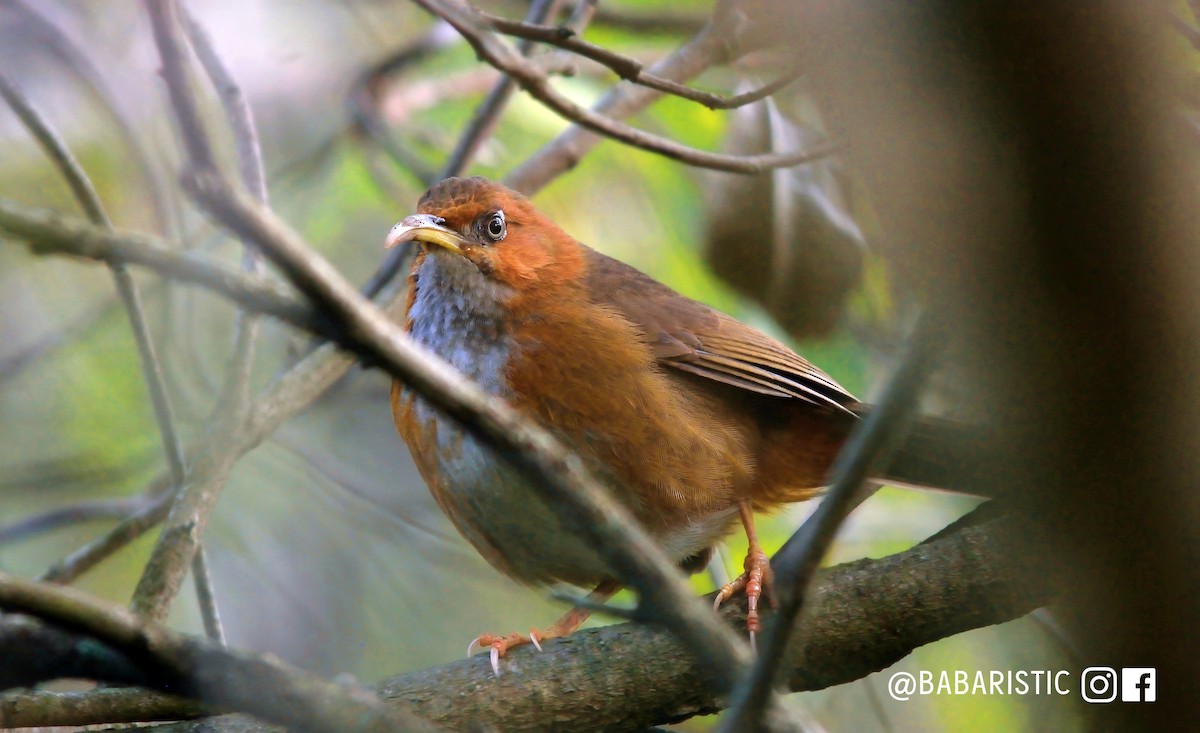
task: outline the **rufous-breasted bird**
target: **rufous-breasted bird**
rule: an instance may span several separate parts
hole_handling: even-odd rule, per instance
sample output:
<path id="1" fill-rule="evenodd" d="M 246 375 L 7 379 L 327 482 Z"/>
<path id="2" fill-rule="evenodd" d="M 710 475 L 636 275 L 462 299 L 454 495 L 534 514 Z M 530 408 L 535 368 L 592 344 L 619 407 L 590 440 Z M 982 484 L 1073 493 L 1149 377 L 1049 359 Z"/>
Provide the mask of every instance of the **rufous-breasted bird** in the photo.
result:
<path id="1" fill-rule="evenodd" d="M 756 537 L 752 512 L 810 498 L 826 483 L 830 465 L 857 418 L 859 403 L 833 379 L 780 342 L 576 241 L 518 193 L 482 178 L 448 178 L 420 197 L 417 213 L 396 224 L 387 237 L 388 248 L 408 241 L 421 244 L 411 268 L 405 328 L 413 339 L 553 433 L 604 478 L 645 529 L 683 569 L 702 569 L 715 545 L 740 521 L 750 539 L 745 574 L 719 592 L 717 603 L 744 589 L 748 597 L 750 633 L 759 629 L 758 601 L 770 576 L 768 559 Z M 394 419 L 437 503 L 467 540 L 498 570 L 528 584 L 563 582 L 594 588 L 592 599 L 607 599 L 621 582 L 586 540 L 564 529 L 516 470 L 398 381 L 391 390 Z M 576 608 L 544 632 L 478 637 L 477 644 L 492 648 L 492 665 L 510 647 L 572 632 L 587 618 L 587 611 Z"/>

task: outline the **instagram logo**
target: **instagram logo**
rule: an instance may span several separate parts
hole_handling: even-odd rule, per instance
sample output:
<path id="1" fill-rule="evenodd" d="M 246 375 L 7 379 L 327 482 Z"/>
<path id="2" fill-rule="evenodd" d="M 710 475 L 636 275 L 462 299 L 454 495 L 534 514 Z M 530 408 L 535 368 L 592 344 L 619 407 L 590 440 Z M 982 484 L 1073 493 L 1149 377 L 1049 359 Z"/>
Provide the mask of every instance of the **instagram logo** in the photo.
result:
<path id="1" fill-rule="evenodd" d="M 1084 700 L 1091 703 L 1106 703 L 1114 701 L 1117 695 L 1117 674 L 1114 668 L 1108 667 L 1088 667 L 1081 673 L 1081 693 Z M 1151 690 L 1153 690 L 1153 675 L 1151 675 Z"/>

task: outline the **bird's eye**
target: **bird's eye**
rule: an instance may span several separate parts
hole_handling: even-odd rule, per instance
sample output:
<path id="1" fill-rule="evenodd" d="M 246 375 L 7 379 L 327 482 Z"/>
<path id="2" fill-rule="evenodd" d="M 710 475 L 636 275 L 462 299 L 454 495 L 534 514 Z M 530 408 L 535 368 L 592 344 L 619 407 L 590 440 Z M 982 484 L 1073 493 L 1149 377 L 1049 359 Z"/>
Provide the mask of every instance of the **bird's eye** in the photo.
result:
<path id="1" fill-rule="evenodd" d="M 506 226 L 504 213 L 501 211 L 497 211 L 489 217 L 485 225 L 485 233 L 492 241 L 501 241 L 506 235 Z"/>

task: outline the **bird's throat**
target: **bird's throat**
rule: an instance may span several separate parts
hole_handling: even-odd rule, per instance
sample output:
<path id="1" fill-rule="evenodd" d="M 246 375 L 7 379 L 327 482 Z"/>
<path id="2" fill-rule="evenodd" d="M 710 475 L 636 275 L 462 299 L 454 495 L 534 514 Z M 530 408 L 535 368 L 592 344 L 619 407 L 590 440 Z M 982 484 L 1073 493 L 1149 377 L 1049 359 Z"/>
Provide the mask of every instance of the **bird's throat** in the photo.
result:
<path id="1" fill-rule="evenodd" d="M 486 277 L 475 265 L 463 258 L 448 252 L 431 251 L 422 255 L 415 265 L 411 285 L 415 291 L 407 316 L 410 336 L 420 344 L 451 364 L 490 394 L 506 397 L 508 389 L 504 375 L 504 368 L 515 347 L 506 317 L 505 303 L 512 295 L 511 289 Z"/>

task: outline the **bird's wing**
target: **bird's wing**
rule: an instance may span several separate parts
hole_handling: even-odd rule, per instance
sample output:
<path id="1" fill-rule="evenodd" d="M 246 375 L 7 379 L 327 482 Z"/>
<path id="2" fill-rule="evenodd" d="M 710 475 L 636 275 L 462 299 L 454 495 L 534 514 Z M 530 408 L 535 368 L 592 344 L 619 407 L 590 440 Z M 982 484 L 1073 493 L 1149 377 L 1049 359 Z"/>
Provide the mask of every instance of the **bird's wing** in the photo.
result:
<path id="1" fill-rule="evenodd" d="M 770 396 L 797 399 L 843 411 L 857 400 L 821 370 L 776 340 L 703 304 L 681 295 L 626 264 L 589 249 L 587 283 L 592 301 L 612 307 L 626 319 L 641 328 L 657 359 L 664 365 L 742 389 Z"/>

